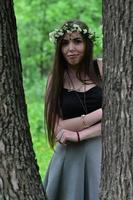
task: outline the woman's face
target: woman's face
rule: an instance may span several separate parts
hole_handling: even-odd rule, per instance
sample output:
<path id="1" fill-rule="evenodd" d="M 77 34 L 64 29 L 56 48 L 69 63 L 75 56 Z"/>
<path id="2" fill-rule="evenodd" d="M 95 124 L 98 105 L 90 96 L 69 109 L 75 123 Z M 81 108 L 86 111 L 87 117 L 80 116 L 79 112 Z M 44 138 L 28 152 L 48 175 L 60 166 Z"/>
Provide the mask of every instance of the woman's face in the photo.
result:
<path id="1" fill-rule="evenodd" d="M 78 32 L 74 32 L 70 33 L 66 33 L 62 41 L 62 45 L 61 50 L 63 55 L 65 59 L 68 63 L 69 65 L 74 66 L 79 64 L 82 60 L 84 56 L 85 50 L 85 43 L 83 39 L 81 34 Z"/>

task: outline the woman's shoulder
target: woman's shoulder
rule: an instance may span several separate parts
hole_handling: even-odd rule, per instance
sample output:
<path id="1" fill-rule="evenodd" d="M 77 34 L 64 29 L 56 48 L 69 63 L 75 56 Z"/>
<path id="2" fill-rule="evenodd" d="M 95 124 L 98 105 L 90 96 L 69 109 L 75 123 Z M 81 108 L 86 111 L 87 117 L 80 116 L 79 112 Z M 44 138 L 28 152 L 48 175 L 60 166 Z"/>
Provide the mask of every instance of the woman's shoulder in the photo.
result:
<path id="1" fill-rule="evenodd" d="M 97 65 L 98 68 L 100 73 L 101 77 L 103 76 L 103 65 L 102 58 L 98 58 L 94 59 L 94 65 Z"/>

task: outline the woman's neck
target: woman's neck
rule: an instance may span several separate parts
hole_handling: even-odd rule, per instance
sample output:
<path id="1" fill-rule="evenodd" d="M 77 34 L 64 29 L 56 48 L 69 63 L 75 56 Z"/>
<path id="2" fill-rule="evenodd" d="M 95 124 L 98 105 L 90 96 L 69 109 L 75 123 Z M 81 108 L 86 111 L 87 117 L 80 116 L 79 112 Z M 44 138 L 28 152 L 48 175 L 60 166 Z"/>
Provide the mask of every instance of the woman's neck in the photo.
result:
<path id="1" fill-rule="evenodd" d="M 77 79 L 77 73 L 78 65 L 77 67 L 69 66 L 68 65 L 67 72 L 72 79 Z M 81 78 L 85 79 L 86 75 L 82 72 L 80 74 Z"/>
<path id="2" fill-rule="evenodd" d="M 76 72 L 79 67 L 79 65 L 73 65 L 75 66 L 68 65 L 68 71 L 71 73 L 76 74 Z"/>

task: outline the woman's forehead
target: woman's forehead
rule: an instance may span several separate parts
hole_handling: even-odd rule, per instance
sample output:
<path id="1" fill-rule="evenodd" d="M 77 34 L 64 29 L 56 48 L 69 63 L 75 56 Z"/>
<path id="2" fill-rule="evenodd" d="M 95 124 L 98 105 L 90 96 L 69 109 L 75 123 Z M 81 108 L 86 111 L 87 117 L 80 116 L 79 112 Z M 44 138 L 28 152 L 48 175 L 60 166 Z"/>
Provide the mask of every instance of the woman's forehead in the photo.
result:
<path id="1" fill-rule="evenodd" d="M 77 32 L 69 32 L 71 33 L 67 33 L 65 34 L 63 39 L 70 40 L 76 38 L 82 38 L 82 37 L 81 33 Z"/>

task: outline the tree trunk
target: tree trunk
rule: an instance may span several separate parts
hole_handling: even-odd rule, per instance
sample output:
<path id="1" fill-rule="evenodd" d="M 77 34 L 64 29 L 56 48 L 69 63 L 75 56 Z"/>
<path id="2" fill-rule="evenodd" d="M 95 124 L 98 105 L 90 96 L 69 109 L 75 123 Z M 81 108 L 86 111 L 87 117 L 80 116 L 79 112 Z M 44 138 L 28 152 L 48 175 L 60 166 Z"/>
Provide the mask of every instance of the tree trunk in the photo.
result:
<path id="1" fill-rule="evenodd" d="M 105 200 L 133 200 L 133 0 L 109 0 L 111 1 L 103 0 L 103 17 L 104 49 L 103 61 L 104 65 L 104 83 L 103 85 L 104 93 L 103 110 L 104 108 L 103 133 L 103 141 L 102 164 L 101 189 L 101 195 L 100 199 Z"/>
<path id="2" fill-rule="evenodd" d="M 24 89 L 23 91 L 22 71 L 20 57 L 18 46 L 16 27 L 16 22 L 13 8 L 13 4 L 12 0 L 0 0 L 0 161 L 1 159 L 0 168 L 0 200 L 44 200 L 45 198 L 40 176 L 38 171 L 38 167 L 35 159 L 35 155 L 33 150 L 31 138 L 29 125 L 27 117 L 27 110 L 25 102 Z"/>

